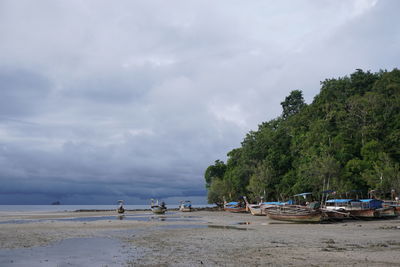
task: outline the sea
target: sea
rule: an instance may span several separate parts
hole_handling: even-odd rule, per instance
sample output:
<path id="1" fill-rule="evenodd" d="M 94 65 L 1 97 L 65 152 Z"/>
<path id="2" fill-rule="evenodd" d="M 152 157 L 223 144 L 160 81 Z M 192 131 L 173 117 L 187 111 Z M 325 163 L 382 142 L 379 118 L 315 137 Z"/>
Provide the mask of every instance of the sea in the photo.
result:
<path id="1" fill-rule="evenodd" d="M 67 211 L 88 210 L 115 210 L 119 205 L 0 205 L 0 211 L 30 212 L 62 212 Z M 150 205 L 124 205 L 124 208 L 128 210 L 150 210 Z M 213 205 L 205 204 L 201 205 L 193 205 L 192 203 L 192 207 L 195 208 L 213 207 Z M 179 207 L 179 205 L 167 205 L 167 209 L 175 209 Z"/>

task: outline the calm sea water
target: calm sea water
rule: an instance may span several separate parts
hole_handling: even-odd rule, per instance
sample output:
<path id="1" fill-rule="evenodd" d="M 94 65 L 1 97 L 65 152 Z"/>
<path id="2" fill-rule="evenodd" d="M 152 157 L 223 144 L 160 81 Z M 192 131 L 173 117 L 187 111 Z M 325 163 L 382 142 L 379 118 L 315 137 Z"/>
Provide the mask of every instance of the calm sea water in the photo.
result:
<path id="1" fill-rule="evenodd" d="M 8 211 L 31 212 L 38 212 L 36 211 L 44 212 L 65 211 L 88 210 L 112 210 L 116 209 L 119 205 L 0 205 L 0 211 Z M 124 205 L 125 209 L 131 210 L 140 209 L 150 209 L 149 205 Z M 206 207 L 212 207 L 213 205 L 202 204 L 204 205 L 191 205 L 195 208 Z M 178 205 L 167 205 L 167 208 L 171 209 L 178 208 Z"/>

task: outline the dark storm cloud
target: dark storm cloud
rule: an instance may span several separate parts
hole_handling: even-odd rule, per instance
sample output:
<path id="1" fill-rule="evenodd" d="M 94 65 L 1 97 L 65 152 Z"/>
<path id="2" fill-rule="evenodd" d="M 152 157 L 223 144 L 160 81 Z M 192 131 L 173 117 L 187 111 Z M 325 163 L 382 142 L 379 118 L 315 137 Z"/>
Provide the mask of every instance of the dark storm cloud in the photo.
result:
<path id="1" fill-rule="evenodd" d="M 386 68 L 391 69 L 399 62 L 399 28 L 389 26 L 398 24 L 398 1 L 355 0 L 351 1 L 254 1 L 245 3 L 241 1 L 122 1 L 112 4 L 108 1 L 0 1 L 0 203 L 49 203 L 59 199 L 62 203 L 110 203 L 122 198 L 133 204 L 145 203 L 151 197 L 161 197 L 176 200 L 190 196 L 204 199 L 206 193 L 203 178 L 204 170 L 217 159 L 225 160 L 227 151 L 239 146 L 246 132 L 281 114 L 280 103 L 291 90 L 302 89 L 308 101 L 319 91 L 319 80 L 349 74 L 357 68 L 375 71 Z"/>

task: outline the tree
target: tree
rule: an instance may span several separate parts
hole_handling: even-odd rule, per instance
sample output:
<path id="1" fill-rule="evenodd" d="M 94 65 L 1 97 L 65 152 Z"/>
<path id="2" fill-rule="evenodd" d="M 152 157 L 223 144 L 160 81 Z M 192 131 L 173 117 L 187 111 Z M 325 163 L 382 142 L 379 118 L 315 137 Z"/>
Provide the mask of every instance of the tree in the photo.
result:
<path id="1" fill-rule="evenodd" d="M 362 176 L 367 180 L 370 189 L 376 189 L 381 191 L 384 193 L 389 193 L 393 189 L 398 192 L 400 191 L 400 167 L 399 163 L 392 160 L 387 153 L 379 153 L 379 159 L 373 164 L 373 168 L 365 171 Z"/>
<path id="2" fill-rule="evenodd" d="M 293 90 L 285 99 L 285 101 L 281 102 L 281 105 L 283 109 L 282 117 L 286 119 L 287 118 L 299 112 L 306 106 L 302 93 L 302 91 L 298 90 Z"/>
<path id="3" fill-rule="evenodd" d="M 263 161 L 259 166 L 258 165 L 255 171 L 250 177 L 249 183 L 247 189 L 251 194 L 250 198 L 253 200 L 258 198 L 262 196 L 265 197 L 271 197 L 275 195 L 274 180 L 275 177 L 273 169 L 269 165 L 267 161 Z"/>
<path id="4" fill-rule="evenodd" d="M 221 207 L 223 204 L 223 198 L 226 194 L 226 188 L 223 180 L 217 179 L 215 180 L 213 180 L 208 188 L 208 203 L 211 204 L 216 204 L 216 205 Z"/>
<path id="5" fill-rule="evenodd" d="M 226 170 L 226 166 L 223 161 L 217 160 L 216 160 L 214 164 L 215 165 L 210 165 L 206 170 L 204 175 L 206 182 L 206 188 L 209 188 L 213 180 L 217 179 L 222 179 L 224 175 Z"/>

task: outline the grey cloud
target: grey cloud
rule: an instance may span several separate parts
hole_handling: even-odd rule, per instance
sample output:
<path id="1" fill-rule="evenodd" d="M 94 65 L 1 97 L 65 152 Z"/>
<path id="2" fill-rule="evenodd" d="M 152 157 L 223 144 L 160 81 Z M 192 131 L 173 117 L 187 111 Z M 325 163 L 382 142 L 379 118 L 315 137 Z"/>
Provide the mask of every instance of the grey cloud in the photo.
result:
<path id="1" fill-rule="evenodd" d="M 0 90 L 1 94 L 0 101 L 0 113 L 2 117 L 6 117 L 15 118 L 29 116 L 30 114 L 39 112 L 43 110 L 43 105 L 46 105 L 46 100 L 51 90 L 51 85 L 50 81 L 41 75 L 29 70 L 6 68 L 0 68 Z"/>

